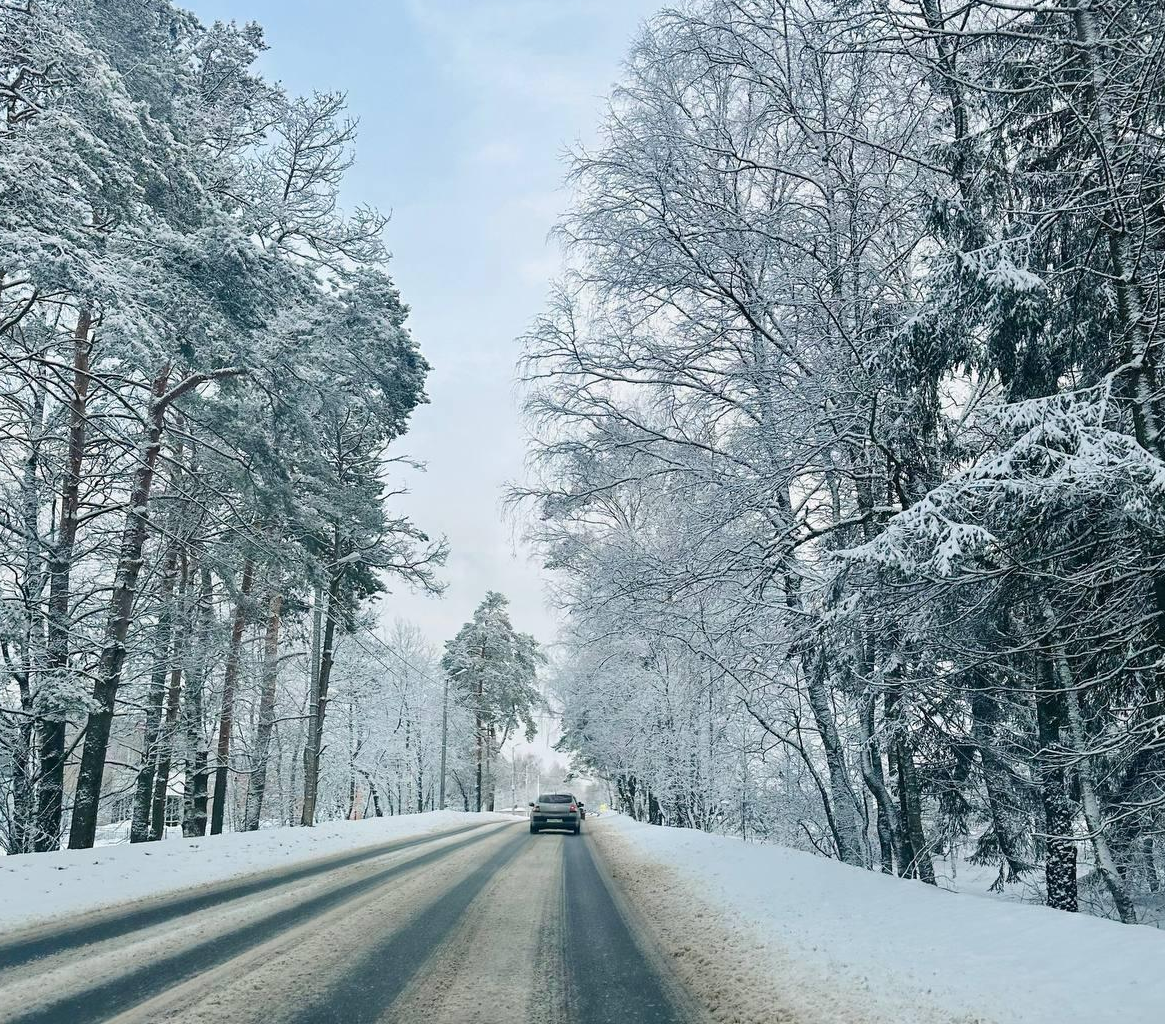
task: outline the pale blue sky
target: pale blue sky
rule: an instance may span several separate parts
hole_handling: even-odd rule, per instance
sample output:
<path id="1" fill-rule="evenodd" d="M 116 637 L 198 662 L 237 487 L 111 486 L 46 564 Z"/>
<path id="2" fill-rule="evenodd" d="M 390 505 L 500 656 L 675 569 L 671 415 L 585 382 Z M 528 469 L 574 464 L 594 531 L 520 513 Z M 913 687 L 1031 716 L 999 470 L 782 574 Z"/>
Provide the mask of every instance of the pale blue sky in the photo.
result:
<path id="1" fill-rule="evenodd" d="M 370 202 L 393 215 L 388 232 L 395 278 L 412 310 L 411 329 L 434 367 L 429 389 L 432 404 L 419 411 L 400 449 L 430 465 L 426 474 L 411 474 L 405 508 L 425 530 L 450 537 L 449 592 L 441 602 L 399 591 L 383 600 L 384 614 L 413 620 L 439 645 L 465 621 L 488 588 L 510 595 L 516 625 L 550 641 L 553 618 L 543 609 L 540 571 L 515 544 L 514 531 L 499 514 L 500 487 L 522 474 L 523 440 L 513 387 L 516 340 L 542 305 L 558 259 L 545 238 L 567 199 L 561 188 L 565 147 L 592 138 L 608 93 L 640 22 L 663 5 L 659 0 L 206 0 L 184 0 L 204 20 L 255 20 L 264 25 L 270 49 L 263 61 L 265 72 L 292 91 L 343 90 L 361 124 L 358 160 L 346 193 L 346 203 Z"/>

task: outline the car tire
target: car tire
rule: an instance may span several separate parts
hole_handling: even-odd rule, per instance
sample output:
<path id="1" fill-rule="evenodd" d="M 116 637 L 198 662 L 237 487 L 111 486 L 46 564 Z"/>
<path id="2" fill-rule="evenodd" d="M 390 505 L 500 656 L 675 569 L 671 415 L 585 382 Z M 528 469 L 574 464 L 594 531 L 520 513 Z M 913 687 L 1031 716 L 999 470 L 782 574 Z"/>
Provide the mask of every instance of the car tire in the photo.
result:
<path id="1" fill-rule="evenodd" d="M 538 834 L 540 830 L 536 826 L 531 823 L 529 830 L 531 834 Z"/>
<path id="2" fill-rule="evenodd" d="M 573 834 L 577 836 L 581 834 L 581 824 L 577 824 L 573 830 Z"/>

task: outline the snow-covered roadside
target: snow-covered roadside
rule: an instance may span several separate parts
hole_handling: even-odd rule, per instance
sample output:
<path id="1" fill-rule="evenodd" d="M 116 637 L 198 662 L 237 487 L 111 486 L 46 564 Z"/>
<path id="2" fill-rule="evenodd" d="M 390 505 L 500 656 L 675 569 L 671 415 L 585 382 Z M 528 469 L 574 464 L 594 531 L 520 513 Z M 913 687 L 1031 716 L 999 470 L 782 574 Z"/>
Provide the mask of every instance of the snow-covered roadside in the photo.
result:
<path id="1" fill-rule="evenodd" d="M 513 821 L 513 817 L 505 814 L 440 811 L 353 821 L 334 821 L 308 828 L 278 828 L 193 839 L 168 839 L 160 843 L 108 846 L 87 850 L 0 857 L 0 931 L 55 918 L 227 880 L 233 877 L 281 867 L 399 839 L 445 831 L 480 822 Z"/>
<path id="2" fill-rule="evenodd" d="M 619 815 L 596 821 L 591 828 L 616 876 L 662 941 L 680 975 L 712 1009 L 715 1020 L 923 1024 L 954 1021 L 981 1024 L 1147 1024 L 1161 1020 L 1165 998 L 1165 934 L 1158 930 L 1027 906 L 972 898 L 853 868 L 796 851 L 692 831 L 645 825 Z"/>

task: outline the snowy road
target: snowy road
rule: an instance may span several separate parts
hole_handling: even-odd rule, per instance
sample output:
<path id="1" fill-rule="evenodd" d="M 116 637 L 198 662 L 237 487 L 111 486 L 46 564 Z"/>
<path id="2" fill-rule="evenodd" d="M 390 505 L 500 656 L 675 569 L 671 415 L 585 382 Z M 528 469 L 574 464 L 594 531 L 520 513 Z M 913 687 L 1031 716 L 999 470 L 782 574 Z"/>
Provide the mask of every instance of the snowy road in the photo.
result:
<path id="1" fill-rule="evenodd" d="M 95 913 L 69 925 L 0 937 L 0 1023 L 9 1024 L 87 1024 L 93 1022 L 192 1024 L 295 1024 L 376 1022 L 606 1024 L 660 1024 L 693 1020 L 687 996 L 679 990 L 612 883 L 588 838 L 551 833 L 534 836 L 518 823 L 480 825 L 392 843 L 134 906 L 126 911 Z"/>

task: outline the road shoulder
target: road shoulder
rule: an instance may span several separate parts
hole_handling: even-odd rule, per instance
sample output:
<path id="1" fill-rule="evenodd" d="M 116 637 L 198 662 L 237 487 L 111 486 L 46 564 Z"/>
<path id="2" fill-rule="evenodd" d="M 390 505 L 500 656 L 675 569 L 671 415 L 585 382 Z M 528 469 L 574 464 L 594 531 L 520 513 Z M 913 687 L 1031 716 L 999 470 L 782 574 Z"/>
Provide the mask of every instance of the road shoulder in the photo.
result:
<path id="1" fill-rule="evenodd" d="M 763 935 L 759 930 L 723 911 L 676 868 L 657 857 L 648 856 L 623 834 L 613 818 L 594 822 L 589 832 L 615 885 L 631 908 L 631 913 L 668 960 L 675 976 L 713 1024 L 991 1024 L 987 1019 L 947 1014 L 922 1000 L 887 1000 L 874 995 L 867 981 L 845 979 Z"/>

